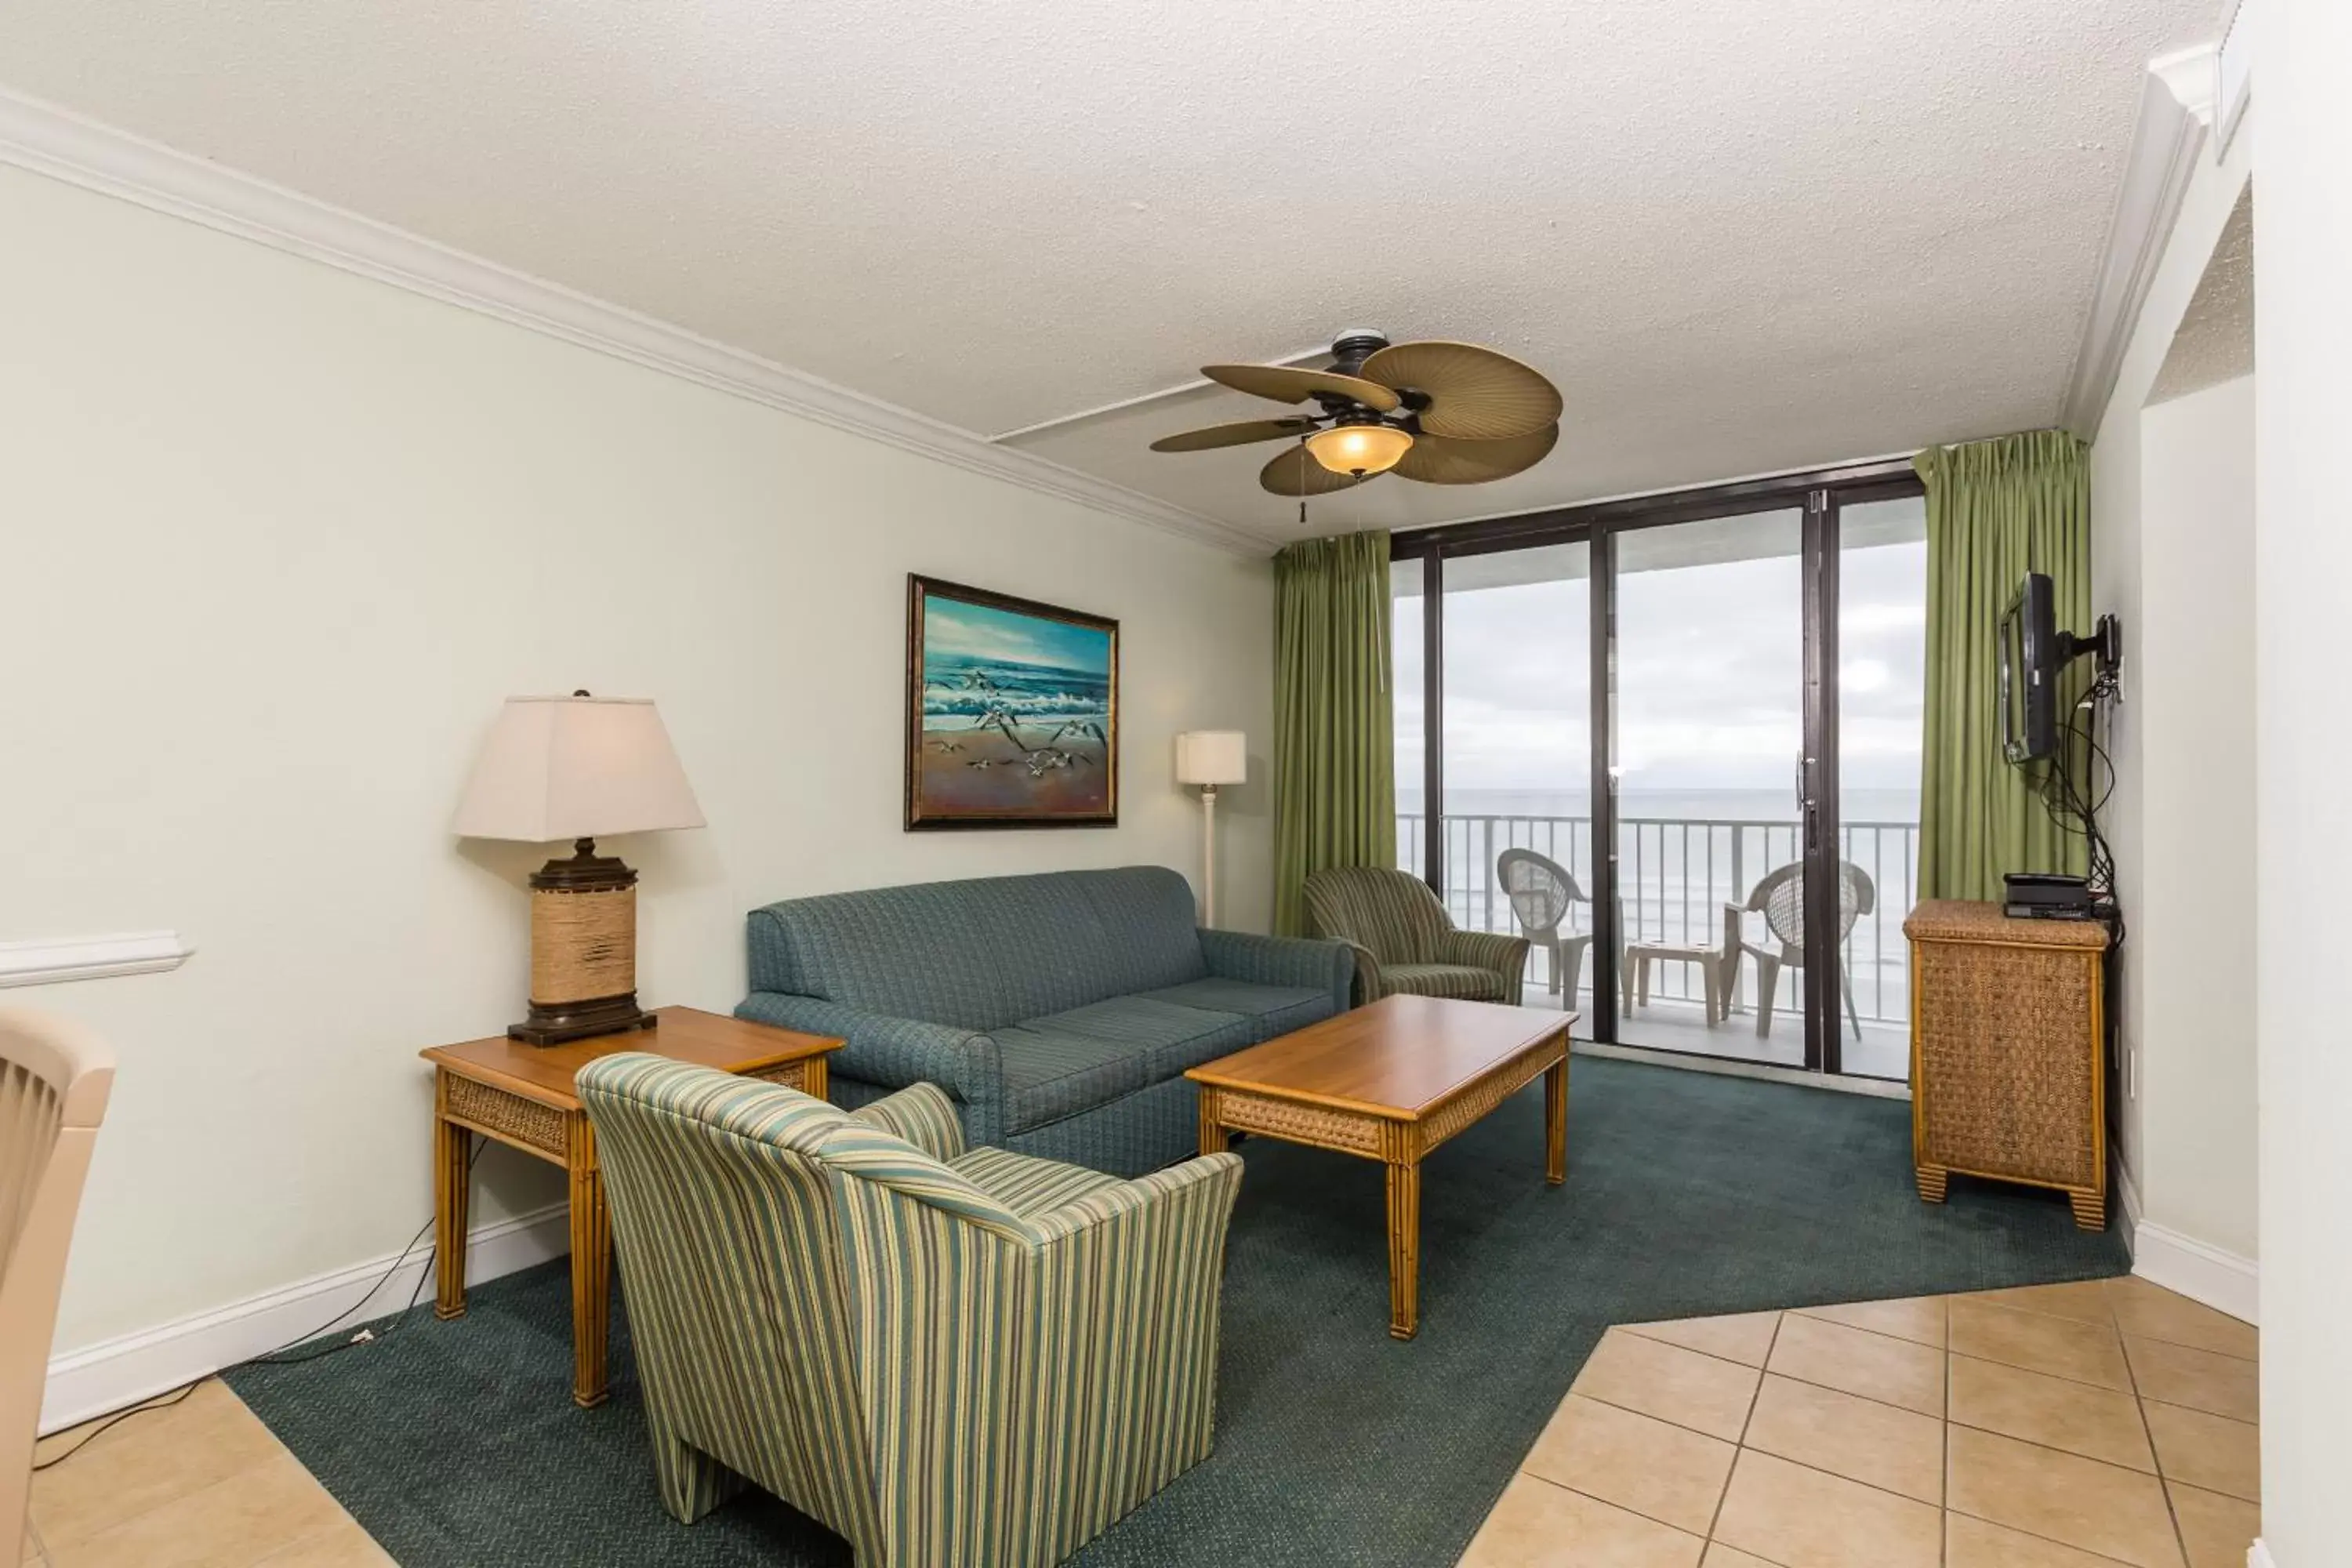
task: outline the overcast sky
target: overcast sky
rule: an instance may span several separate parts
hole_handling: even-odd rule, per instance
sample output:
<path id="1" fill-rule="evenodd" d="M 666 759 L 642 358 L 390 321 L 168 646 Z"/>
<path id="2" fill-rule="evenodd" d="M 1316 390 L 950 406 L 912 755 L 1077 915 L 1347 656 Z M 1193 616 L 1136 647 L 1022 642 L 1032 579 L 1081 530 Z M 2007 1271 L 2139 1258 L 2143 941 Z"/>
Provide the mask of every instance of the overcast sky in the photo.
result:
<path id="1" fill-rule="evenodd" d="M 1788 519 L 1785 553 L 1692 565 L 1645 565 L 1675 553 L 1671 529 L 1620 536 L 1618 719 L 1622 790 L 1790 789 L 1802 733 L 1800 571 L 1792 517 Z M 1445 762 L 1447 788 L 1583 792 L 1589 777 L 1588 584 L 1581 574 L 1570 579 L 1445 592 Z M 1924 674 L 1924 541 L 1845 550 L 1841 556 L 1842 773 L 1847 788 L 1916 788 Z M 1396 670 L 1400 781 L 1416 785 L 1422 712 L 1419 598 L 1399 602 Z M 1780 548 L 1781 520 L 1755 519 Z M 1577 547 L 1553 547 L 1553 557 L 1565 563 Z"/>

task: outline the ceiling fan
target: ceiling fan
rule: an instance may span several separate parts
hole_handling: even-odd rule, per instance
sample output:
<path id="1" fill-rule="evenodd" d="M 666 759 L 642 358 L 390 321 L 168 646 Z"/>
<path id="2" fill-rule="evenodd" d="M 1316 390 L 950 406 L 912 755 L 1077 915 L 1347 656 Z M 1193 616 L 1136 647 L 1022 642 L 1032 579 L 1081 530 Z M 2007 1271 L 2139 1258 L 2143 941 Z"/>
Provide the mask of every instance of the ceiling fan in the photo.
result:
<path id="1" fill-rule="evenodd" d="M 1429 484 L 1475 484 L 1507 478 L 1538 464 L 1557 443 L 1562 400 L 1556 387 L 1536 370 L 1496 351 L 1467 343 L 1431 341 L 1391 344 L 1378 331 L 1351 328 L 1333 342 L 1333 364 L 1321 370 L 1249 364 L 1203 365 L 1202 374 L 1228 387 L 1287 404 L 1317 403 L 1320 413 L 1218 425 L 1166 437 L 1150 444 L 1153 451 L 1183 453 L 1289 437 L 1298 443 L 1264 466 L 1261 486 L 1278 496 L 1303 498 L 1348 489 L 1388 472 Z"/>

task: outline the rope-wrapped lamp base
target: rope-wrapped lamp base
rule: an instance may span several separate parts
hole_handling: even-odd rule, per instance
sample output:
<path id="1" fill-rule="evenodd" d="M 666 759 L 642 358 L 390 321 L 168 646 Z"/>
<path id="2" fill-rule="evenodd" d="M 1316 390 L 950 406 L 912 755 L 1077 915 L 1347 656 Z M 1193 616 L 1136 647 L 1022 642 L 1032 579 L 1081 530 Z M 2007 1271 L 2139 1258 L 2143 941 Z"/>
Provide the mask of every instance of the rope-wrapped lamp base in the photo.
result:
<path id="1" fill-rule="evenodd" d="M 653 1026 L 654 1017 L 637 1005 L 634 978 L 636 873 L 616 858 L 596 856 L 593 839 L 582 838 L 569 859 L 552 859 L 530 879 L 532 915 L 530 997 L 528 1018 L 509 1026 L 509 1037 L 537 1045 L 552 1045 Z"/>

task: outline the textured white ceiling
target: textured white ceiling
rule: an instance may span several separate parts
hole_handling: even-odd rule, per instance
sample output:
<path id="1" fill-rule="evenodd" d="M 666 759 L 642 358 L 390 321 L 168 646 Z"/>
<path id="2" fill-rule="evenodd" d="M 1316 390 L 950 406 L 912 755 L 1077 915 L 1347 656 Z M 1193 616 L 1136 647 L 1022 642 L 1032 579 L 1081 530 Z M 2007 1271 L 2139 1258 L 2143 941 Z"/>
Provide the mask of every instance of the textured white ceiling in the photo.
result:
<path id="1" fill-rule="evenodd" d="M 1544 465 L 1509 482 L 1457 490 L 1389 479 L 1316 506 L 1314 530 L 1468 517 L 1899 449 L 2054 422 L 2082 329 L 2148 58 L 2214 33 L 2215 0 L 1364 0 L 1343 5 L 873 0 L 231 0 L 166 7 L 119 0 L 14 0 L 0 7 L 0 83 L 979 433 L 1001 433 L 1181 383 L 1205 360 L 1279 358 L 1349 325 L 1489 342 L 1544 368 L 1567 396 L 1563 442 Z M 1275 407 L 1225 391 L 1191 395 L 1023 440 L 1026 449 L 1282 540 L 1296 509 L 1255 487 L 1267 447 L 1174 457 L 1142 450 L 1153 435 Z"/>

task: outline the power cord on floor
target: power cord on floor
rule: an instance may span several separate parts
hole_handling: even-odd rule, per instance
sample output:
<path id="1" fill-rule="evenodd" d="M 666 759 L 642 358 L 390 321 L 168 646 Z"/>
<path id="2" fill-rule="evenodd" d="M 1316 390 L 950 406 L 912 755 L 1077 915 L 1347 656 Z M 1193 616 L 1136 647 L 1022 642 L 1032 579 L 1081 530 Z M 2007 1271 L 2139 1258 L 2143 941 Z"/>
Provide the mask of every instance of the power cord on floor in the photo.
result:
<path id="1" fill-rule="evenodd" d="M 112 1426 L 134 1415 L 151 1411 L 169 1408 L 187 1399 L 193 1392 L 214 1373 L 142 1403 L 116 1413 L 93 1428 L 70 1448 L 35 1464 L 32 1468 L 35 1473 L 47 1470 L 68 1458 Z"/>
<path id="2" fill-rule="evenodd" d="M 300 1355 L 289 1356 L 286 1352 L 331 1332 L 361 1310 L 405 1263 L 436 1222 L 428 1218 L 394 1260 L 351 1308 L 317 1328 L 267 1351 L 200 1377 L 110 1415 L 82 1436 L 71 1447 L 33 1465 L 34 1473 L 49 1469 L 74 1456 L 112 1426 L 140 1414 L 170 1408 L 188 1399 L 198 1387 L 224 1373 L 255 1365 L 299 1365 L 389 1338 L 414 1312 L 425 1280 L 434 1274 L 438 1245 L 427 1247 L 423 1265 L 408 1302 L 380 1332 L 364 1326 L 346 1338 Z M 468 1178 L 486 1142 L 477 1139 L 469 1153 L 467 1170 Z"/>

